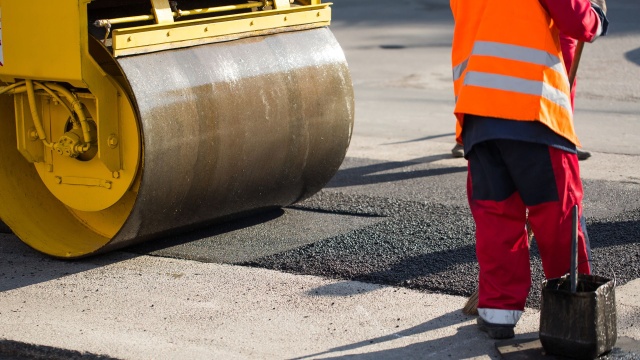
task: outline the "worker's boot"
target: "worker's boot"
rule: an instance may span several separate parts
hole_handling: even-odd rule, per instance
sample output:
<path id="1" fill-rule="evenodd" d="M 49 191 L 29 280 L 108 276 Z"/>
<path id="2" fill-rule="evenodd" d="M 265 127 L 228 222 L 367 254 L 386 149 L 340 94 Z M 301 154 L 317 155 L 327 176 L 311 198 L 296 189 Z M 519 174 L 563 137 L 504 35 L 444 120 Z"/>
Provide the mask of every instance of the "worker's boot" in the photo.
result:
<path id="1" fill-rule="evenodd" d="M 585 160 L 592 156 L 590 152 L 585 150 L 577 149 L 577 154 L 578 160 Z"/>
<path id="2" fill-rule="evenodd" d="M 487 322 L 478 316 L 477 321 L 478 326 L 481 331 L 486 332 L 491 339 L 508 339 L 514 337 L 514 329 L 515 325 L 507 324 L 495 324 Z"/>
<path id="3" fill-rule="evenodd" d="M 464 149 L 463 145 L 456 143 L 456 144 L 452 149 L 451 151 L 454 158 L 460 158 L 464 156 Z"/>

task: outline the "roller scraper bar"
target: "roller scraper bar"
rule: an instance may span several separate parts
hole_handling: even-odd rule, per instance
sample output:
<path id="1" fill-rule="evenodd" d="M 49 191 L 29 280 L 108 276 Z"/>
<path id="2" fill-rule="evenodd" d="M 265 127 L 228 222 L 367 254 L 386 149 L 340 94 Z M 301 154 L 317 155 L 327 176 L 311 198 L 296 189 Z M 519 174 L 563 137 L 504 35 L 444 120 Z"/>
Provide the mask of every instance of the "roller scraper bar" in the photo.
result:
<path id="1" fill-rule="evenodd" d="M 151 0 L 152 8 L 149 14 L 129 14 L 125 16 L 110 18 L 100 18 L 94 21 L 93 25 L 104 29 L 103 43 L 111 48 L 115 57 L 231 40 L 247 37 L 328 26 L 331 18 L 330 3 L 321 4 L 319 0 L 305 1 L 297 3 L 288 0 L 229 2 L 223 3 L 216 1 L 201 2 L 205 7 L 181 9 L 182 4 L 193 6 L 192 2 L 187 1 Z"/>

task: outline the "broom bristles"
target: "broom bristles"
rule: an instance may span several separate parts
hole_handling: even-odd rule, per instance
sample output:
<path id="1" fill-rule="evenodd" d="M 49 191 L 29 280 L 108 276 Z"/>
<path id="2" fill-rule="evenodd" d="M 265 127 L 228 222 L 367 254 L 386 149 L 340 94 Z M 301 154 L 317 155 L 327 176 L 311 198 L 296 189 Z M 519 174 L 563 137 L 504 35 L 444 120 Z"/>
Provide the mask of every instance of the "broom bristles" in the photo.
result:
<path id="1" fill-rule="evenodd" d="M 462 313 L 469 316 L 477 316 L 478 314 L 478 290 L 476 290 L 468 299 L 466 304 L 465 305 L 462 310 Z"/>

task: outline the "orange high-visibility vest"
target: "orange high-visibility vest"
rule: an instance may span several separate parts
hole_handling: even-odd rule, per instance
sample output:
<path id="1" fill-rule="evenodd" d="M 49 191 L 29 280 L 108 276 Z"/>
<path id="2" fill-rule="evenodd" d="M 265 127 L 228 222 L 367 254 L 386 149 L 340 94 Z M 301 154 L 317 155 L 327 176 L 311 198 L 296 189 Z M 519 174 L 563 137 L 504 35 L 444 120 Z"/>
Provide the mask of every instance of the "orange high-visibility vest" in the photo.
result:
<path id="1" fill-rule="evenodd" d="M 551 18 L 537 0 L 449 0 L 455 23 L 452 50 L 453 79 L 456 102 L 454 113 L 457 119 L 456 139 L 460 143 L 464 114 L 468 114 L 522 121 L 540 121 L 552 130 L 575 144 L 580 145 L 574 130 L 568 75 L 563 62 L 558 31 Z"/>

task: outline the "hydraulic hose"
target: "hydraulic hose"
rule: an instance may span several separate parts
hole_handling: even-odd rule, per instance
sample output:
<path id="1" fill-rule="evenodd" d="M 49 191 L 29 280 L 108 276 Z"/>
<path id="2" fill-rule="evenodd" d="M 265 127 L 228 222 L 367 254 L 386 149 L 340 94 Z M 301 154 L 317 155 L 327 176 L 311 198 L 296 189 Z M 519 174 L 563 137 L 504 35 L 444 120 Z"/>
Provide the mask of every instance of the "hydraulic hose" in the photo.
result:
<path id="1" fill-rule="evenodd" d="M 46 134 L 38 114 L 36 104 L 34 86 L 32 80 L 25 80 L 26 89 L 29 105 L 30 110 L 39 139 L 48 147 L 52 147 L 54 145 L 46 140 Z"/>
<path id="2" fill-rule="evenodd" d="M 47 140 L 45 131 L 37 111 L 35 95 L 35 89 L 43 90 L 64 106 L 67 111 L 74 122 L 78 121 L 82 130 L 83 135 L 83 139 L 85 143 L 82 147 L 82 151 L 86 152 L 90 147 L 91 137 L 88 122 L 81 103 L 69 90 L 58 84 L 49 82 L 44 84 L 31 80 L 25 80 L 0 88 L 0 95 L 5 94 L 17 94 L 26 92 L 28 99 L 30 111 L 32 116 L 38 137 L 48 148 L 54 145 Z M 71 106 L 64 102 L 57 93 L 61 93 Z M 78 117 L 77 121 L 74 114 Z"/>
<path id="3" fill-rule="evenodd" d="M 43 84 L 47 87 L 63 95 L 71 105 L 75 113 L 78 117 L 81 127 L 85 144 L 82 148 L 83 151 L 87 151 L 90 147 L 91 138 L 89 125 L 83 109 L 82 105 L 78 99 L 67 89 L 55 83 L 49 83 L 51 82 Z"/>

